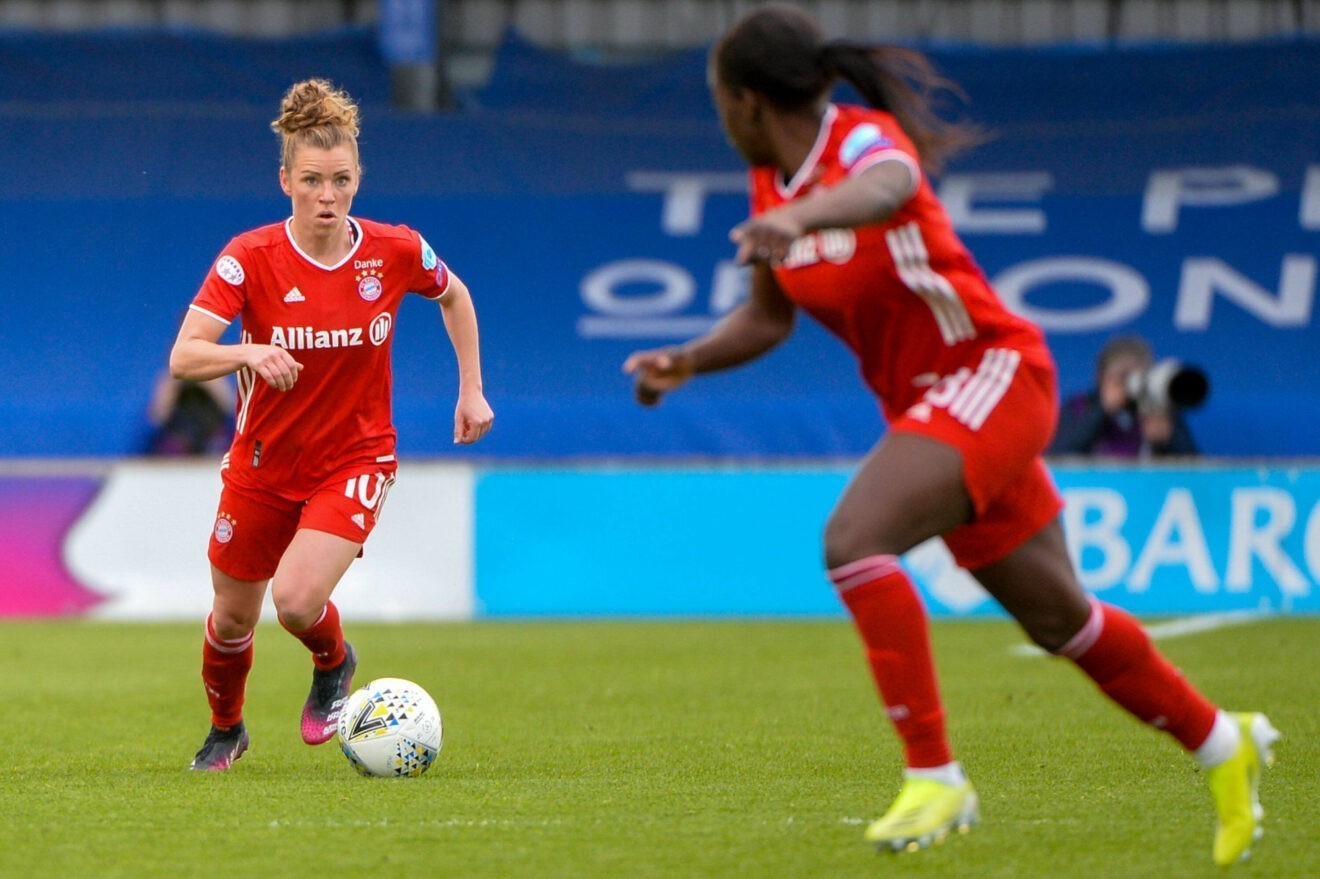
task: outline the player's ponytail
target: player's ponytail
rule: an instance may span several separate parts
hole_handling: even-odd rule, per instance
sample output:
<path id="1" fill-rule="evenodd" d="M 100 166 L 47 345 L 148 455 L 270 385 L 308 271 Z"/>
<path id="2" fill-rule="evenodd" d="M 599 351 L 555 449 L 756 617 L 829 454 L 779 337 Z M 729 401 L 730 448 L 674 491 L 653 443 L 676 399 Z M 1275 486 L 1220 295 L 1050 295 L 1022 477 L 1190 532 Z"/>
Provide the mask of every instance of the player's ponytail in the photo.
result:
<path id="1" fill-rule="evenodd" d="M 963 101 L 967 97 L 957 84 L 939 74 L 925 55 L 918 51 L 894 46 L 864 45 L 841 40 L 824 43 L 818 52 L 818 63 L 831 79 L 842 78 L 851 84 L 870 106 L 891 113 L 914 144 L 928 170 L 937 172 L 950 155 L 984 140 L 984 133 L 972 125 L 945 121 L 935 110 L 936 103 L 947 98 Z"/>
<path id="2" fill-rule="evenodd" d="M 832 83 L 841 77 L 853 85 L 869 105 L 893 114 L 920 154 L 924 166 L 934 173 L 952 153 L 985 139 L 976 127 L 944 120 L 935 110 L 936 102 L 946 97 L 964 97 L 957 85 L 939 75 L 922 52 L 897 47 L 865 45 L 839 40 L 826 41 L 815 19 L 799 9 L 782 4 L 767 4 L 746 15 L 724 36 L 714 51 L 714 66 L 721 82 L 735 89 L 749 89 L 760 94 L 777 107 L 788 112 L 809 112 L 828 96 Z"/>
<path id="3" fill-rule="evenodd" d="M 328 150 L 343 144 L 350 145 L 357 160 L 357 136 L 359 132 L 359 111 L 357 105 L 347 93 L 323 79 L 309 79 L 292 85 L 282 99 L 279 117 L 271 123 L 271 128 L 281 136 L 282 160 L 284 168 L 291 168 L 296 149 L 305 144 Z"/>

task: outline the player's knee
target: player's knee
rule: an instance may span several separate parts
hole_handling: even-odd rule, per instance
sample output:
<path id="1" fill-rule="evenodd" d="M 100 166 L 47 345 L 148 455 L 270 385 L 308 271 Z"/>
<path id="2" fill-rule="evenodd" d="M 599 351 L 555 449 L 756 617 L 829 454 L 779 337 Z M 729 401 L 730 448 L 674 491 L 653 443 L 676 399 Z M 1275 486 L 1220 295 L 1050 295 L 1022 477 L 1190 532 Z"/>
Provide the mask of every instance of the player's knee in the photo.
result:
<path id="1" fill-rule="evenodd" d="M 259 613 L 242 612 L 217 608 L 211 614 L 211 625 L 218 637 L 227 641 L 234 641 L 244 638 L 254 630 L 258 620 Z"/>
<path id="2" fill-rule="evenodd" d="M 1054 607 L 1038 608 L 1018 620 L 1024 631 L 1033 642 L 1047 652 L 1056 653 L 1071 641 L 1086 623 L 1088 614 L 1080 613 L 1074 608 L 1055 606 Z"/>
<path id="3" fill-rule="evenodd" d="M 315 625 L 325 609 L 325 602 L 311 596 L 295 595 L 275 596 L 277 615 L 282 626 L 291 632 L 301 632 Z"/>
<path id="4" fill-rule="evenodd" d="M 887 539 L 884 528 L 876 527 L 866 527 L 854 518 L 836 513 L 830 517 L 824 529 L 823 547 L 826 569 L 832 569 L 873 555 L 888 554 L 897 554 L 898 550 Z"/>

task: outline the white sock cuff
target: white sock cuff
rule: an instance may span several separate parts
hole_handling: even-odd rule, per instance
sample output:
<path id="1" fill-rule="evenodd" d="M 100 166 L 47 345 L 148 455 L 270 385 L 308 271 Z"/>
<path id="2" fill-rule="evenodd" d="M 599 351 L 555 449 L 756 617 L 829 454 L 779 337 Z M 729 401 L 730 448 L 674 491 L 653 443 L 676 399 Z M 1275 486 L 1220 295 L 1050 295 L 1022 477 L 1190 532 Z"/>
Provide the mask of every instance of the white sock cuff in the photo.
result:
<path id="1" fill-rule="evenodd" d="M 204 627 L 205 639 L 214 649 L 222 653 L 231 654 L 242 653 L 250 647 L 254 640 L 255 630 L 240 638 L 231 640 L 222 639 L 215 633 L 212 615 L 208 615 Z"/>
<path id="2" fill-rule="evenodd" d="M 1211 730 L 1205 741 L 1196 749 L 1193 755 L 1200 766 L 1208 769 L 1225 762 L 1236 752 L 1241 740 L 1241 730 L 1236 721 L 1223 710 L 1218 710 Z"/>
<path id="3" fill-rule="evenodd" d="M 956 760 L 938 767 L 916 768 L 907 767 L 904 774 L 906 778 L 923 778 L 951 786 L 958 786 L 966 783 L 967 779 L 964 771 L 959 762 Z"/>

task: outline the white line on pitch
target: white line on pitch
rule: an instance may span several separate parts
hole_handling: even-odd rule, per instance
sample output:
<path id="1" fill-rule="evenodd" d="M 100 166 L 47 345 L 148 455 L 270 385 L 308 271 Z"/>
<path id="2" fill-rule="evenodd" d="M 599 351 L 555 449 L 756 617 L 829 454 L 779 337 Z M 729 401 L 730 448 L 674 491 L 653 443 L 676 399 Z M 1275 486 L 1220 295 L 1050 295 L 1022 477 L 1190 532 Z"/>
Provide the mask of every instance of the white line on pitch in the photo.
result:
<path id="1" fill-rule="evenodd" d="M 1258 622 L 1269 617 L 1269 614 L 1258 611 L 1235 611 L 1223 613 L 1196 615 L 1144 626 L 1145 630 L 1152 639 L 1159 640 L 1175 638 L 1207 631 Z M 1017 644 L 1009 648 L 1011 654 L 1023 656 L 1033 656 L 1046 654 L 1041 648 L 1031 644 Z"/>

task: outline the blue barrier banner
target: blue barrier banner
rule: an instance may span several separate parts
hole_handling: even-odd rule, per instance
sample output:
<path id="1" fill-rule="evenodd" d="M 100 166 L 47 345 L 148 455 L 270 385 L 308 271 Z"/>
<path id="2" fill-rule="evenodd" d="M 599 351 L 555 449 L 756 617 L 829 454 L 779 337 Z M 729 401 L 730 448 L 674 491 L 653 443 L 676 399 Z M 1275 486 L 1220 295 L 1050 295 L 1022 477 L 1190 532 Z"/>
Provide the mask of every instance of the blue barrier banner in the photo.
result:
<path id="1" fill-rule="evenodd" d="M 843 347 L 807 319 L 783 347 L 742 370 L 698 380 L 653 412 L 636 408 L 619 365 L 632 350 L 677 342 L 703 331 L 746 295 L 726 233 L 746 215 L 745 172 L 721 133 L 705 91 L 703 50 L 629 68 L 575 62 L 511 38 L 497 58 L 492 81 L 458 112 L 397 115 L 384 106 L 390 79 L 370 34 L 351 32 L 290 44 L 170 35 L 47 37 L 0 34 L 0 210 L 11 219 L 0 239 L 0 302 L 11 317 L 0 324 L 0 455 L 119 455 L 141 451 L 147 405 L 187 304 L 221 248 L 237 232 L 286 217 L 290 205 L 277 187 L 276 144 L 268 127 L 280 95 L 299 72 L 329 75 L 364 101 L 363 182 L 354 213 L 419 229 L 473 292 L 481 323 L 486 391 L 497 413 L 496 429 L 477 449 L 455 448 L 448 434 L 456 390 L 448 345 L 434 307 L 409 301 L 396 327 L 395 408 L 402 454 L 527 460 L 636 457 L 851 458 L 866 452 L 884 428 Z M 1211 396 L 1188 420 L 1203 451 L 1212 456 L 1320 455 L 1320 349 L 1315 309 L 1320 241 L 1320 41 L 1223 46 L 933 51 L 934 60 L 972 97 L 968 113 L 996 137 L 956 160 L 935 183 L 953 219 L 1005 302 L 1045 328 L 1065 395 L 1090 387 L 1097 351 L 1114 334 L 1133 333 L 1210 373 Z"/>
<path id="2" fill-rule="evenodd" d="M 723 470 L 627 470 L 593 469 L 580 471 L 492 471 L 479 476 L 476 499 L 476 607 L 478 615 L 559 615 L 748 614 L 771 615 L 825 614 L 838 612 L 838 603 L 820 567 L 813 539 L 843 478 L 839 473 L 770 472 Z"/>
<path id="3" fill-rule="evenodd" d="M 1085 588 L 1135 611 L 1147 613 L 1243 610 L 1320 612 L 1316 586 L 1320 581 L 1320 471 L 1313 469 L 1246 469 L 1208 470 L 1190 469 L 1112 470 L 1061 469 L 1056 476 L 1066 498 L 1065 531 Z"/>
<path id="4" fill-rule="evenodd" d="M 476 613 L 488 616 L 594 615 L 838 615 L 842 609 L 822 570 L 819 543 L 823 525 L 851 470 L 845 468 L 590 468 L 557 470 L 487 469 L 476 488 Z M 1054 472 L 1066 500 L 1065 529 L 1083 587 L 1104 600 L 1141 614 L 1219 612 L 1320 613 L 1320 468 L 1091 468 L 1060 466 Z M 998 607 L 966 572 L 956 567 L 941 541 L 931 541 L 904 558 L 930 612 L 935 616 L 999 614 Z"/>
<path id="5" fill-rule="evenodd" d="M 436 13 L 437 0 L 380 0 L 378 7 L 378 22 L 379 40 L 383 56 L 390 64 L 429 64 L 435 61 L 438 36 Z"/>
<path id="6" fill-rule="evenodd" d="M 389 100 L 389 81 L 372 28 L 349 27 L 281 39 L 240 37 L 183 28 L 153 30 L 115 29 L 88 31 L 0 30 L 0 105 L 11 104 L 20 111 L 33 108 L 64 111 L 57 114 L 101 118 L 144 105 L 169 105 L 186 117 L 208 117 L 221 129 L 228 109 L 236 105 L 258 106 L 273 118 L 281 93 L 296 81 L 317 75 L 346 85 L 357 100 L 377 103 Z M 115 145 L 108 136 L 101 139 L 102 146 Z"/>

